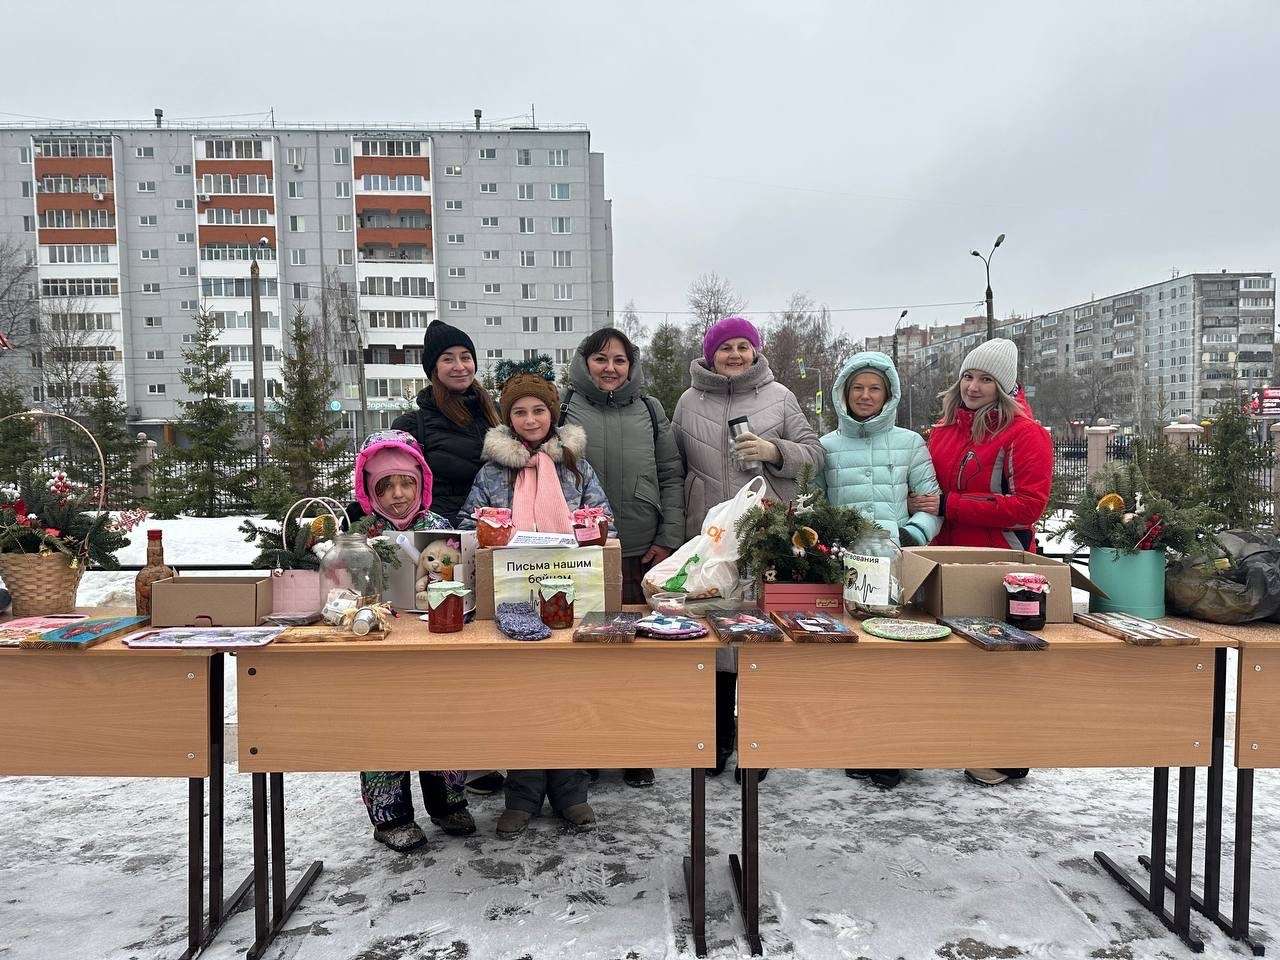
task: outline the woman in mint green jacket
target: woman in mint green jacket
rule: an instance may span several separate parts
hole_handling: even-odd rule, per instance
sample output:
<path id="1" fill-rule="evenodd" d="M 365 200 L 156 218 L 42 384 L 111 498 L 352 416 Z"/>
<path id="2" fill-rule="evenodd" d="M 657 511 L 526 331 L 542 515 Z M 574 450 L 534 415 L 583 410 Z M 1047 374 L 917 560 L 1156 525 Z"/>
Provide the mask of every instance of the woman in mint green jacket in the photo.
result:
<path id="1" fill-rule="evenodd" d="M 832 402 L 838 418 L 838 429 L 820 438 L 827 455 L 822 476 L 828 499 L 835 506 L 855 506 L 904 546 L 925 546 L 938 532 L 942 523 L 936 515 L 908 511 L 907 495 L 940 491 L 932 460 L 922 436 L 894 424 L 901 391 L 899 377 L 889 357 L 876 351 L 856 354 L 842 366 L 832 390 Z M 845 770 L 850 777 L 867 778 L 883 789 L 891 789 L 901 783 L 901 770 Z"/>

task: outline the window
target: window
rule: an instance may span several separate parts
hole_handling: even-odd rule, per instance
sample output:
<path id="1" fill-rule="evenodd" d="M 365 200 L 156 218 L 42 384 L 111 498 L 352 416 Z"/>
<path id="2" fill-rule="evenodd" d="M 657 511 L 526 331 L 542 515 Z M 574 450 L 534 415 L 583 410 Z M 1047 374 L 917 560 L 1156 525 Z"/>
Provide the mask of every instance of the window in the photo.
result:
<path id="1" fill-rule="evenodd" d="M 333 147 L 333 163 L 336 165 L 344 165 L 350 163 L 350 147 Z"/>
<path id="2" fill-rule="evenodd" d="M 484 293 L 487 295 L 497 295 L 501 293 L 501 283 L 486 283 L 484 286 Z"/>
<path id="3" fill-rule="evenodd" d="M 138 218 L 139 226 L 156 226 L 158 222 L 158 217 L 154 214 L 150 215 L 140 215 Z"/>
<path id="4" fill-rule="evenodd" d="M 450 244 L 462 244 L 465 240 L 465 235 L 460 233 L 451 233 L 446 235 L 446 242 Z"/>
<path id="5" fill-rule="evenodd" d="M 139 146 L 135 148 L 135 157 L 149 159 L 154 158 L 154 146 Z"/>
<path id="6" fill-rule="evenodd" d="M 179 266 L 179 277 L 195 277 L 197 274 L 197 268 L 194 266 Z"/>
<path id="7" fill-rule="evenodd" d="M 568 250 L 556 250 L 553 254 L 553 266 L 558 267 L 572 267 L 572 251 Z"/>
<path id="8" fill-rule="evenodd" d="M 270 194 L 272 190 L 272 179 L 268 176 L 257 174 L 252 175 L 204 174 L 200 183 L 200 192 L 206 194 L 234 195 L 239 194 Z"/>
<path id="9" fill-rule="evenodd" d="M 351 181 L 342 180 L 335 182 L 335 197 L 341 199 L 346 199 L 352 197 L 351 188 Z"/>
<path id="10" fill-rule="evenodd" d="M 147 391 L 149 395 L 165 395 L 167 391 L 166 383 L 153 383 L 152 384 L 148 384 Z"/>
<path id="11" fill-rule="evenodd" d="M 486 327 L 498 327 L 502 326 L 502 316 L 485 316 L 485 323 Z"/>
<path id="12" fill-rule="evenodd" d="M 548 164 L 551 166 L 559 166 L 561 167 L 569 165 L 569 151 L 566 149 L 554 149 L 548 151 Z"/>
<path id="13" fill-rule="evenodd" d="M 534 219 L 530 217 L 521 217 L 519 220 L 519 233 L 524 234 L 534 234 Z"/>
<path id="14" fill-rule="evenodd" d="M 241 209 L 212 208 L 205 210 L 205 219 L 207 223 L 219 225 L 268 224 L 270 215 L 269 211 L 264 208 L 245 208 Z"/>
<path id="15" fill-rule="evenodd" d="M 522 331 L 526 333 L 538 332 L 538 318 L 535 316 L 522 316 Z"/>
<path id="16" fill-rule="evenodd" d="M 553 299 L 559 301 L 565 301 L 572 300 L 572 284 L 566 283 L 557 283 L 553 285 Z"/>
<path id="17" fill-rule="evenodd" d="M 466 309 L 466 301 L 458 300 L 451 300 L 447 302 L 449 310 L 454 311 L 461 311 Z"/>
<path id="18" fill-rule="evenodd" d="M 307 262 L 306 249 L 294 249 L 290 251 L 291 264 L 297 266 L 306 265 Z"/>
<path id="19" fill-rule="evenodd" d="M 416 192 L 423 190 L 423 179 L 421 175 L 413 174 L 399 174 L 395 175 L 379 174 L 364 174 L 361 179 L 361 187 L 363 191 L 384 192 Z"/>
<path id="20" fill-rule="evenodd" d="M 288 222 L 289 232 L 299 233 L 305 231 L 305 217 L 298 215 L 291 215 Z"/>
<path id="21" fill-rule="evenodd" d="M 143 261 L 159 261 L 159 252 L 157 248 L 141 249 L 140 252 L 140 259 Z"/>
<path id="22" fill-rule="evenodd" d="M 288 181 L 288 197 L 294 199 L 299 199 L 304 197 L 304 184 L 300 181 Z"/>
<path id="23" fill-rule="evenodd" d="M 466 271 L 464 267 L 448 267 L 448 276 L 451 278 L 462 278 L 466 276 Z"/>
<path id="24" fill-rule="evenodd" d="M 535 283 L 521 283 L 521 298 L 524 300 L 536 300 L 537 296 Z"/>
<path id="25" fill-rule="evenodd" d="M 445 176 L 462 176 L 462 165 L 448 165 L 445 169 Z"/>
<path id="26" fill-rule="evenodd" d="M 32 196 L 32 187 L 31 182 L 27 180 L 23 180 L 21 183 L 21 197 L 28 198 Z"/>
<path id="27" fill-rule="evenodd" d="M 522 250 L 520 253 L 520 265 L 523 267 L 532 267 L 536 266 L 536 255 L 534 250 Z"/>
<path id="28" fill-rule="evenodd" d="M 526 148 L 527 149 L 517 149 L 516 154 L 516 164 L 519 166 L 531 166 L 531 150 Z"/>
<path id="29" fill-rule="evenodd" d="M 503 358 L 503 350 L 491 348 L 486 351 L 486 358 L 489 360 L 498 360 Z"/>
<path id="30" fill-rule="evenodd" d="M 364 156 L 420 156 L 422 152 L 422 141 L 412 140 L 361 140 L 360 144 L 361 148 L 360 154 Z"/>
<path id="31" fill-rule="evenodd" d="M 305 300 L 309 298 L 309 285 L 305 282 L 294 282 L 292 285 L 292 299 L 297 300 Z"/>
<path id="32" fill-rule="evenodd" d="M 207 297 L 226 297 L 247 298 L 251 297 L 251 282 L 249 277 L 232 278 L 228 277 L 202 278 L 202 296 Z M 263 276 L 259 281 L 261 294 L 266 297 L 276 297 L 278 292 L 277 279 Z M 271 326 L 270 319 L 267 325 Z"/>
<path id="33" fill-rule="evenodd" d="M 164 360 L 164 350 L 148 350 L 146 353 L 146 360 Z"/>
<path id="34" fill-rule="evenodd" d="M 19 162 L 23 164 L 32 164 L 32 152 L 30 147 L 26 146 L 19 147 Z"/>
<path id="35" fill-rule="evenodd" d="M 209 159 L 263 159 L 263 145 L 261 140 L 253 139 L 209 139 L 204 141 L 204 156 Z"/>
<path id="36" fill-rule="evenodd" d="M 23 217 L 23 228 L 24 232 L 35 232 L 36 226 L 36 220 L 35 216 L 25 215 Z"/>
<path id="37" fill-rule="evenodd" d="M 402 329 L 419 328 L 425 328 L 434 315 L 426 311 L 363 311 L 362 316 L 370 328 Z"/>
<path id="38" fill-rule="evenodd" d="M 194 312 L 198 309 L 198 300 L 182 300 L 180 303 L 180 310 Z M 184 343 L 189 342 L 185 338 L 191 335 L 184 335 Z"/>
<path id="39" fill-rule="evenodd" d="M 482 217 L 481 226 L 484 228 L 497 228 L 499 225 L 499 218 L 495 216 Z"/>
<path id="40" fill-rule="evenodd" d="M 567 348 L 559 348 L 555 350 L 555 362 L 562 365 L 571 363 L 575 351 Z"/>
<path id="41" fill-rule="evenodd" d="M 531 200 L 535 199 L 535 185 L 531 183 L 523 183 L 518 185 L 518 200 Z"/>
<path id="42" fill-rule="evenodd" d="M 478 155 L 479 159 L 484 160 L 492 160 L 496 159 L 496 148 L 490 147 L 486 148 L 479 148 Z"/>
<path id="43" fill-rule="evenodd" d="M 193 243 L 195 238 L 194 232 L 185 232 L 176 234 L 176 243 Z"/>
<path id="44" fill-rule="evenodd" d="M 142 293 L 146 295 L 157 295 L 161 292 L 159 282 L 145 282 L 142 286 Z"/>
<path id="45" fill-rule="evenodd" d="M 524 349 L 524 360 L 533 360 L 537 359 L 539 352 L 537 349 Z"/>
<path id="46" fill-rule="evenodd" d="M 180 210 L 189 210 L 194 208 L 194 200 L 190 198 L 175 200 L 175 209 Z"/>
<path id="47" fill-rule="evenodd" d="M 158 316 L 146 316 L 144 319 L 144 327 L 149 328 L 159 328 L 163 326 L 163 319 Z"/>
<path id="48" fill-rule="evenodd" d="M 50 264 L 75 263 L 110 263 L 109 245 L 103 244 L 71 244 L 67 245 L 55 245 L 47 247 Z"/>
<path id="49" fill-rule="evenodd" d="M 351 214 L 339 214 L 336 218 L 336 228 L 338 232 L 351 232 L 353 228 L 353 219 Z"/>
<path id="50" fill-rule="evenodd" d="M 445 200 L 445 209 L 451 211 L 461 211 L 463 208 L 463 201 L 459 199 Z"/>
<path id="51" fill-rule="evenodd" d="M 569 333 L 573 332 L 573 316 L 555 316 L 553 319 L 553 328 L 556 333 Z"/>
<path id="52" fill-rule="evenodd" d="M 426 278 L 418 277 L 405 277 L 373 276 L 361 279 L 359 289 L 361 295 L 370 296 L 389 296 L 422 297 L 434 296 L 434 283 Z"/>
<path id="53" fill-rule="evenodd" d="M 156 181 L 137 181 L 137 191 L 141 193 L 154 193 L 156 190 Z"/>
<path id="54" fill-rule="evenodd" d="M 482 254 L 482 259 L 486 261 L 496 261 L 500 260 L 500 251 L 495 249 L 493 250 L 484 250 Z"/>
<path id="55" fill-rule="evenodd" d="M 568 217 L 554 217 L 552 220 L 551 232 L 554 234 L 568 234 L 572 233 L 572 218 Z"/>
<path id="56" fill-rule="evenodd" d="M 175 164 L 173 167 L 173 174 L 177 176 L 190 176 L 192 173 L 192 164 Z"/>
<path id="57" fill-rule="evenodd" d="M 570 199 L 570 185 L 567 183 L 553 183 L 549 185 L 549 199 L 556 201 L 566 201 Z"/>
<path id="58" fill-rule="evenodd" d="M 480 185 L 480 193 L 497 194 L 497 182 L 482 182 Z"/>
<path id="59" fill-rule="evenodd" d="M 348 248 L 339 248 L 336 252 L 336 263 L 339 265 L 353 265 L 353 251 Z"/>
<path id="60" fill-rule="evenodd" d="M 286 148 L 286 162 L 291 165 L 298 166 L 303 164 L 305 159 L 305 148 L 296 146 Z"/>

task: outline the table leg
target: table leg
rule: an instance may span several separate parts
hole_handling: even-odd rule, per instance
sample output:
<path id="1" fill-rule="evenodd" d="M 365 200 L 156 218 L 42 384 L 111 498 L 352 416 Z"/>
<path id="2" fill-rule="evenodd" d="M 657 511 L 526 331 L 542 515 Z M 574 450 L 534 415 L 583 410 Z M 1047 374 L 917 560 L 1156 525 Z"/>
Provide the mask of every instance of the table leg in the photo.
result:
<path id="1" fill-rule="evenodd" d="M 272 925 L 277 928 L 283 920 L 286 891 L 284 817 L 283 773 L 270 773 L 269 778 L 269 792 L 270 828 Z"/>
<path id="2" fill-rule="evenodd" d="M 268 874 L 266 773 L 252 773 L 253 848 L 253 881 L 255 908 L 255 942 L 248 952 L 249 960 L 256 960 L 269 944 L 270 921 L 268 900 L 269 888 Z"/>
<path id="3" fill-rule="evenodd" d="M 188 778 L 188 946 L 186 956 L 195 958 L 202 946 L 204 923 L 204 834 L 203 824 L 204 810 L 204 778 Z"/>
<path id="4" fill-rule="evenodd" d="M 741 841 L 741 859 L 732 853 L 729 858 L 734 888 L 748 943 L 753 955 L 761 955 L 763 951 L 759 934 L 759 882 L 758 847 L 758 769 L 740 769 L 741 775 L 742 836 Z"/>
<path id="5" fill-rule="evenodd" d="M 1185 939 L 1190 937 L 1191 886 L 1192 861 L 1194 837 L 1194 800 L 1196 771 L 1194 767 L 1179 768 L 1179 780 L 1175 858 L 1174 917 L 1178 934 Z M 1151 876 L 1160 884 L 1163 893 L 1163 877 L 1159 877 L 1153 872 Z"/>
<path id="6" fill-rule="evenodd" d="M 1237 785 L 1232 916 L 1228 932 L 1233 938 L 1246 944 L 1255 956 L 1263 956 L 1265 951 L 1263 946 L 1250 939 L 1249 932 L 1253 803 L 1254 770 L 1242 768 L 1237 770 Z"/>
<path id="7" fill-rule="evenodd" d="M 254 791 L 255 907 L 255 942 L 247 953 L 248 960 L 258 960 L 274 940 L 324 867 L 321 861 L 312 862 L 293 890 L 286 897 L 283 773 L 270 773 L 270 854 L 271 872 L 270 883 L 271 903 L 269 920 L 267 902 L 267 832 L 268 808 L 266 784 L 268 774 L 254 773 Z"/>
<path id="8" fill-rule="evenodd" d="M 691 806 L 690 855 L 683 859 L 683 870 L 696 955 L 703 958 L 706 954 L 705 887 L 705 769 L 695 768 L 691 770 Z"/>
<path id="9" fill-rule="evenodd" d="M 216 651 L 210 659 L 209 675 L 210 735 L 209 858 L 209 927 L 215 930 L 221 925 L 223 916 L 224 808 L 224 654 Z"/>

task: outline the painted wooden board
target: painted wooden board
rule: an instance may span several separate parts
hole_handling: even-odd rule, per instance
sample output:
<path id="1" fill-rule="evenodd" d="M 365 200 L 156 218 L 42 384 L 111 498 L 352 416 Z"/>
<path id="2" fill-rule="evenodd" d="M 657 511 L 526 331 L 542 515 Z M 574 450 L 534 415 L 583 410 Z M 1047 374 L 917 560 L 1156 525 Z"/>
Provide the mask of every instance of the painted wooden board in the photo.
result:
<path id="1" fill-rule="evenodd" d="M 1197 647 L 1137 649 L 1110 638 L 1110 649 L 1054 647 L 1028 655 L 992 656 L 976 647 L 946 643 L 837 646 L 784 644 L 743 648 L 739 655 L 738 740 L 744 766 L 781 767 L 885 768 L 1187 766 L 1208 765 L 1211 729 L 1213 658 Z"/>
<path id="2" fill-rule="evenodd" d="M 204 777 L 209 776 L 209 657 L 184 654 L 95 657 L 86 652 L 18 651 L 0 664 L 0 775 Z"/>
<path id="3" fill-rule="evenodd" d="M 1256 643 L 1244 640 L 1239 659 L 1235 749 L 1236 766 L 1249 769 L 1280 768 L 1280 645 L 1273 643 Z"/>
<path id="4" fill-rule="evenodd" d="M 272 647 L 238 653 L 239 764 L 241 772 L 350 771 L 366 769 L 605 768 L 706 766 L 714 763 L 714 651 L 678 644 L 573 644 L 567 649 L 511 641 L 506 649 L 451 647 L 340 651 L 329 645 Z"/>
<path id="5" fill-rule="evenodd" d="M 1199 636 L 1162 623 L 1119 612 L 1101 612 L 1103 613 L 1075 614 L 1074 618 L 1076 622 L 1119 638 L 1128 643 L 1140 646 L 1160 646 L 1197 645 L 1201 642 Z"/>

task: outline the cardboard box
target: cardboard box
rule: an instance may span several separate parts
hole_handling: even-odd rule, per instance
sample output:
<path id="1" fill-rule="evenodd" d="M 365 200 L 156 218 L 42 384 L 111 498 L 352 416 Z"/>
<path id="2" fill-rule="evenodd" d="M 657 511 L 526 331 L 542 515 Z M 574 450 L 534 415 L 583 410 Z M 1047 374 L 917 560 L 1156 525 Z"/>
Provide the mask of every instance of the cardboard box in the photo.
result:
<path id="1" fill-rule="evenodd" d="M 151 622 L 153 627 L 211 626 L 260 626 L 272 610 L 272 586 L 270 574 L 260 577 L 176 576 L 157 581 L 153 586 Z"/>
<path id="2" fill-rule="evenodd" d="M 455 540 L 459 542 L 461 561 L 452 568 L 452 579 L 465 583 L 469 589 L 474 589 L 475 532 L 431 530 L 421 531 L 392 532 L 389 537 L 399 550 L 401 562 L 399 568 L 384 568 L 386 583 L 383 599 L 399 611 L 426 612 L 426 605 L 418 606 L 415 586 L 418 574 L 417 563 L 419 554 L 430 544 L 438 540 Z"/>
<path id="3" fill-rule="evenodd" d="M 604 595 L 604 612 L 621 612 L 622 580 L 620 541 L 611 538 L 604 547 L 570 548 L 478 548 L 475 552 L 475 598 L 477 619 L 493 619 L 495 610 L 495 592 L 494 587 L 495 567 L 501 570 L 502 554 L 517 550 L 522 554 L 543 554 L 548 557 L 587 550 L 602 550 Z M 575 616 L 580 617 L 586 612 L 590 612 L 590 607 L 575 601 Z M 551 571 L 544 575 L 556 575 L 556 571 Z"/>
<path id="4" fill-rule="evenodd" d="M 903 596 L 934 616 L 970 616 L 1003 619 L 1005 615 L 1003 577 L 1010 572 L 1041 574 L 1049 580 L 1050 590 L 1047 606 L 1047 621 L 1069 623 L 1073 620 L 1072 587 L 1078 587 L 1101 596 L 1106 596 L 1086 575 L 1067 564 L 1022 550 L 957 547 L 912 547 L 903 550 Z"/>
<path id="5" fill-rule="evenodd" d="M 843 614 L 843 584 L 789 584 L 767 583 L 761 585 L 759 605 L 764 612 L 798 610 L 827 613 L 838 618 Z"/>

